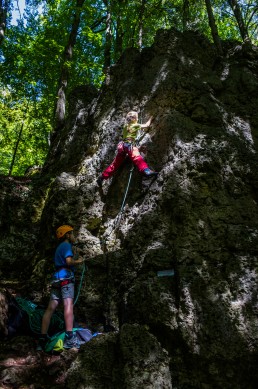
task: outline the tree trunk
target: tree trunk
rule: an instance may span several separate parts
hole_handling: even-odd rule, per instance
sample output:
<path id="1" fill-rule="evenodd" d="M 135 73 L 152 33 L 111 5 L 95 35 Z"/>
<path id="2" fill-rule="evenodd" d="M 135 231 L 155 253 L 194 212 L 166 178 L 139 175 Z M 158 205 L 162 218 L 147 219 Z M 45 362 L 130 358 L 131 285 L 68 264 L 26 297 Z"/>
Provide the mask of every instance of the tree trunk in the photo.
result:
<path id="1" fill-rule="evenodd" d="M 64 57 L 63 64 L 59 81 L 57 97 L 57 101 L 55 109 L 54 128 L 53 136 L 64 126 L 66 109 L 66 91 L 68 83 L 69 77 L 69 65 L 72 59 L 73 52 L 73 48 L 75 44 L 79 26 L 82 9 L 83 3 L 84 5 L 85 0 L 76 0 L 76 11 L 74 16 L 74 20 L 72 26 L 68 41 L 64 51 Z"/>
<path id="2" fill-rule="evenodd" d="M 182 16 L 183 24 L 183 31 L 186 31 L 188 28 L 188 26 L 190 18 L 190 17 L 189 0 L 184 0 L 183 3 L 183 12 Z"/>
<path id="3" fill-rule="evenodd" d="M 5 36 L 6 22 L 7 12 L 9 8 L 10 4 L 10 0 L 0 0 L 0 45 L 1 45 L 3 41 Z"/>
<path id="4" fill-rule="evenodd" d="M 219 36 L 217 27 L 213 13 L 213 12 L 210 0 L 205 0 L 208 16 L 209 22 L 209 26 L 210 26 L 213 39 L 219 55 L 223 55 L 223 52 L 220 39 Z"/>
<path id="5" fill-rule="evenodd" d="M 142 0 L 141 5 L 139 16 L 139 38 L 138 45 L 141 51 L 142 48 L 143 42 L 143 18 L 145 10 L 146 0 Z"/>
<path id="6" fill-rule="evenodd" d="M 116 30 L 115 47 L 115 51 L 114 56 L 115 54 L 115 60 L 116 60 L 121 56 L 123 49 L 123 35 L 124 35 L 122 30 L 121 17 L 120 15 L 117 15 L 116 22 Z"/>
<path id="7" fill-rule="evenodd" d="M 233 11 L 234 14 L 237 21 L 237 22 L 241 36 L 244 42 L 245 41 L 249 41 L 249 39 L 247 27 L 245 24 L 242 14 L 241 9 L 237 1 L 238 0 L 228 0 L 228 2 Z"/>
<path id="8" fill-rule="evenodd" d="M 112 39 L 111 20 L 111 6 L 109 1 L 108 0 L 104 0 L 104 3 L 107 9 L 106 26 L 106 32 L 105 34 L 106 38 L 104 52 L 104 58 L 103 73 L 107 75 L 109 71 L 109 69 L 111 65 L 111 57 Z"/>
<path id="9" fill-rule="evenodd" d="M 22 133 L 24 125 L 24 121 L 22 121 L 22 124 L 19 132 L 18 137 L 16 141 L 15 147 L 14 149 L 12 161 L 10 166 L 8 176 L 11 176 L 17 153 L 17 152 L 19 146 L 20 140 L 21 142 Z"/>

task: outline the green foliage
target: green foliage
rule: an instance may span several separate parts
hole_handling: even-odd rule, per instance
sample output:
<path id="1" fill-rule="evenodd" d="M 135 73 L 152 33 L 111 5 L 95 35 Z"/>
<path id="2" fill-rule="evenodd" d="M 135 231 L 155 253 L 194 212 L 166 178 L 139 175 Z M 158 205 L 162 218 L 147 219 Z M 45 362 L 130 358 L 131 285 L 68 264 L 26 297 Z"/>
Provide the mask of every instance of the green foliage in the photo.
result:
<path id="1" fill-rule="evenodd" d="M 0 158 L 2 162 L 0 166 L 0 174 L 7 175 L 10 169 L 17 141 L 18 141 L 20 132 L 21 132 L 21 136 L 12 172 L 12 175 L 22 175 L 28 166 L 37 165 L 42 165 L 44 161 L 48 148 L 48 135 L 50 131 L 50 126 L 46 119 L 41 115 L 42 111 L 40 105 L 37 105 L 37 111 L 35 111 L 35 106 L 29 101 L 14 102 L 12 99 L 12 95 L 9 90 L 1 88 L 0 99 L 0 122 L 3 130 L 0 133 Z"/>
<path id="2" fill-rule="evenodd" d="M 7 25 L 4 42 L 0 47 L 1 86 L 0 103 L 0 133 L 1 159 L 0 174 L 8 174 L 15 147 L 23 121 L 22 137 L 19 143 L 12 174 L 24 174 L 27 166 L 43 164 L 48 150 L 48 140 L 52 126 L 59 78 L 64 59 L 64 49 L 67 44 L 76 8 L 76 0 L 27 0 L 25 12 L 16 25 L 11 25 L 11 14 L 7 14 Z M 76 86 L 90 83 L 100 88 L 104 78 L 103 67 L 105 58 L 106 36 L 106 18 L 108 10 L 111 17 L 111 47 L 109 51 L 112 64 L 117 61 L 123 50 L 129 47 L 143 48 L 152 44 L 157 30 L 161 28 L 175 28 L 181 31 L 186 29 L 199 31 L 212 39 L 205 2 L 204 0 L 85 0 L 81 15 L 80 25 L 72 58 L 68 66 L 69 74 L 68 93 Z M 211 3 L 220 38 L 241 40 L 237 22 L 227 0 L 213 0 Z M 258 8 L 257 1 L 248 0 L 244 1 L 239 0 L 242 15 L 253 43 L 257 44 Z"/>

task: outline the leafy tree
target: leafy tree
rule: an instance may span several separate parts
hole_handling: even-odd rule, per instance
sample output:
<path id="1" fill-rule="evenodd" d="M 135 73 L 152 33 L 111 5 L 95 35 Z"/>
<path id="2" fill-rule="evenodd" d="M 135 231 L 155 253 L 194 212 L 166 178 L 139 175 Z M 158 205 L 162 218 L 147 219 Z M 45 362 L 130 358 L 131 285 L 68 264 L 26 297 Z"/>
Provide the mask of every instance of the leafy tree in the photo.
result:
<path id="1" fill-rule="evenodd" d="M 46 153 L 48 149 L 48 136 L 50 129 L 49 123 L 41 118 L 40 110 L 35 112 L 35 108 L 30 101 L 20 100 L 19 104 L 13 101 L 11 92 L 7 89 L 1 88 L 0 97 L 0 121 L 1 125 L 0 138 L 0 158 L 1 162 L 0 169 L 0 174 L 9 175 L 7 174 L 19 175 L 25 172 L 28 166 L 35 165 L 42 165 L 44 161 Z"/>
<path id="2" fill-rule="evenodd" d="M 210 27 L 211 29 L 211 33 L 219 55 L 222 55 L 223 53 L 221 42 L 219 36 L 217 27 L 213 12 L 212 7 L 210 0 L 205 0 L 207 11 L 209 22 Z"/>
<path id="3" fill-rule="evenodd" d="M 67 86 L 70 73 L 70 63 L 72 59 L 73 52 L 73 48 L 75 44 L 79 26 L 82 9 L 85 0 L 76 0 L 76 4 L 75 8 L 74 19 L 72 25 L 71 31 L 69 35 L 68 42 L 64 50 L 64 58 L 62 66 L 61 71 L 58 87 L 57 101 L 55 111 L 55 115 L 54 132 L 58 131 L 64 126 L 65 116 L 66 94 Z"/>
<path id="4" fill-rule="evenodd" d="M 240 6 L 237 0 L 228 0 L 228 2 L 233 11 L 234 14 L 238 25 L 241 36 L 243 40 L 249 40 L 248 31 L 248 30 L 243 18 Z"/>
<path id="5" fill-rule="evenodd" d="M 143 48 L 152 44 L 157 30 L 161 28 L 176 28 L 181 31 L 190 30 L 198 30 L 214 41 L 219 53 L 221 53 L 221 40 L 230 39 L 244 40 L 248 39 L 257 44 L 258 8 L 257 1 L 247 0 L 120 0 L 26 0 L 26 9 L 16 25 L 11 25 L 11 16 L 10 11 L 14 3 L 9 0 L 0 0 L 0 64 L 1 68 L 0 125 L 3 129 L 0 135 L 1 157 L 1 174 L 8 174 L 13 159 L 12 174 L 23 174 L 28 165 L 42 164 L 49 147 L 50 132 L 62 126 L 65 120 L 66 96 L 77 85 L 91 83 L 99 88 L 111 65 L 116 62 L 124 50 L 129 47 Z M 19 144 L 14 158 L 15 145 Z M 23 123 L 20 139 L 19 133 Z"/>

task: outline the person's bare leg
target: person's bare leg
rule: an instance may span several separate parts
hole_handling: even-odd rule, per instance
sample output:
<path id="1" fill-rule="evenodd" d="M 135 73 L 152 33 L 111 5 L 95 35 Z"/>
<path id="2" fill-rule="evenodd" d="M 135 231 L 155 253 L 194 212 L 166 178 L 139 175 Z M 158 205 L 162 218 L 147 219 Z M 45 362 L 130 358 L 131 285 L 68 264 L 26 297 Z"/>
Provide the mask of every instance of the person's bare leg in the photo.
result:
<path id="1" fill-rule="evenodd" d="M 43 334 L 47 334 L 49 326 L 51 319 L 52 316 L 59 303 L 59 301 L 57 300 L 51 300 L 43 316 L 42 320 L 41 333 Z"/>
<path id="2" fill-rule="evenodd" d="M 72 331 L 73 329 L 73 299 L 71 298 L 66 298 L 63 300 L 64 308 L 64 316 L 66 331 Z"/>

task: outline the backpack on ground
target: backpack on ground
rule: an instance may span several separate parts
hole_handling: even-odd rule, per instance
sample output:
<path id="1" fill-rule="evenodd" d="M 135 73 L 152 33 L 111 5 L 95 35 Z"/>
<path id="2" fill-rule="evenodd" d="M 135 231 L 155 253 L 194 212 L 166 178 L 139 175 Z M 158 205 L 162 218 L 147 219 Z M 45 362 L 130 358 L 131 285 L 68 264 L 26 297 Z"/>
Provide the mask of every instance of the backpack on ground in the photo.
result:
<path id="1" fill-rule="evenodd" d="M 64 351 L 65 330 L 52 336 L 48 342 L 45 347 L 45 351 L 51 353 L 51 352 L 58 353 Z M 89 341 L 94 337 L 98 335 L 98 333 L 96 333 L 92 334 L 92 333 L 89 329 L 83 328 L 73 328 L 73 331 L 76 335 L 81 345 Z"/>
<path id="2" fill-rule="evenodd" d="M 45 346 L 45 351 L 48 352 L 56 352 L 58 353 L 64 351 L 64 347 L 65 332 L 63 331 L 52 336 Z"/>

